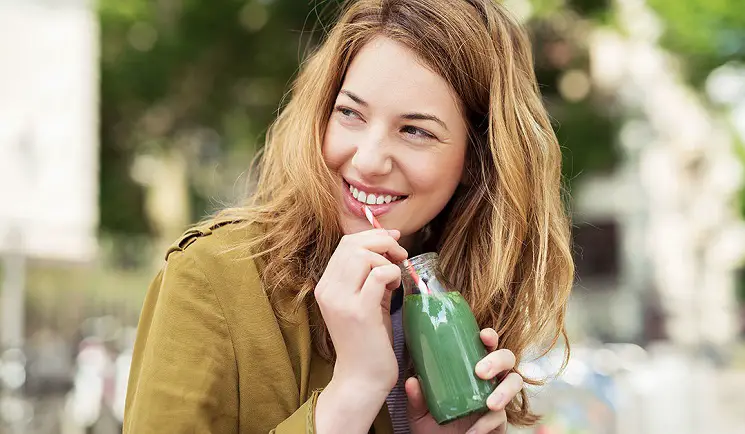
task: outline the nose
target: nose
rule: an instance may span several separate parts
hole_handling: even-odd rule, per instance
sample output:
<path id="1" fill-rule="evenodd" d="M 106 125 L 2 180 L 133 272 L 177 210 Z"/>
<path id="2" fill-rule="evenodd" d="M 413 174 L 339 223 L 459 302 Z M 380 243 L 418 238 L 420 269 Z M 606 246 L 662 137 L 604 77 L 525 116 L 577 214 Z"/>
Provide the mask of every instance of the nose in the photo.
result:
<path id="1" fill-rule="evenodd" d="M 389 150 L 385 143 L 384 139 L 370 137 L 357 146 L 356 150 L 351 162 L 352 166 L 356 169 L 361 176 L 371 178 L 386 175 L 391 172 L 393 164 Z"/>

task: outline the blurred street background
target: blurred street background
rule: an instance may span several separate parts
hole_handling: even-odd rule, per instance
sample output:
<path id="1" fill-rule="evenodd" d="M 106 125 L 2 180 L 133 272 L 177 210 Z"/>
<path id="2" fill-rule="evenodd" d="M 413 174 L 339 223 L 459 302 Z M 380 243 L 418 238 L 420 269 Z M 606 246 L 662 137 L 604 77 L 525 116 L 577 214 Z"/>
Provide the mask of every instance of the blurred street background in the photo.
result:
<path id="1" fill-rule="evenodd" d="M 191 223 L 246 194 L 246 171 L 303 57 L 320 39 L 334 16 L 337 0 L 0 0 L 0 393 L 0 434 L 120 433 L 129 361 L 140 308 L 147 286 L 162 263 L 165 248 Z M 504 0 L 505 5 L 531 30 L 539 81 L 564 153 L 564 174 L 573 218 L 577 276 L 568 319 L 573 355 L 565 374 L 529 391 L 545 417 L 540 427 L 510 432 L 552 434 L 734 434 L 745 430 L 745 0 Z M 561 363 L 556 352 L 523 363 L 527 373 L 548 376 Z"/>

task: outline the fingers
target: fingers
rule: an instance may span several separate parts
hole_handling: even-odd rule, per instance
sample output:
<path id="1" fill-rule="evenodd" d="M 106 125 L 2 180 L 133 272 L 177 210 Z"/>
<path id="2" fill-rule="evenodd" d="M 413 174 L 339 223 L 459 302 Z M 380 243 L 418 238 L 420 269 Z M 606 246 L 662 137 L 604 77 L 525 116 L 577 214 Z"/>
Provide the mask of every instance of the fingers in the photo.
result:
<path id="1" fill-rule="evenodd" d="M 375 229 L 350 235 L 344 236 L 337 247 L 324 273 L 315 289 L 315 296 L 323 299 L 323 295 L 329 288 L 329 297 L 336 298 L 343 294 L 351 295 L 360 290 L 371 270 L 377 267 L 391 264 L 391 260 L 397 260 L 408 255 L 405 249 L 399 245 L 396 240 L 400 235 L 399 231 L 388 231 L 381 229 Z"/>
<path id="2" fill-rule="evenodd" d="M 486 348 L 491 352 L 496 350 L 499 342 L 499 338 L 497 332 L 492 328 L 486 328 L 480 331 L 480 337 Z"/>
<path id="3" fill-rule="evenodd" d="M 337 299 L 345 294 L 351 295 L 360 290 L 372 269 L 391 264 L 391 262 L 380 254 L 360 248 L 358 248 L 346 254 L 343 260 L 336 258 L 332 258 L 326 271 L 322 277 L 314 292 L 315 297 L 322 300 L 328 298 L 332 301 Z M 339 285 L 342 281 L 343 285 Z"/>
<path id="4" fill-rule="evenodd" d="M 524 383 L 522 377 L 517 373 L 511 371 L 492 393 L 487 400 L 487 406 L 490 410 L 495 411 L 504 410 L 508 403 L 522 390 Z"/>
<path id="5" fill-rule="evenodd" d="M 391 291 L 399 287 L 401 280 L 401 270 L 397 265 L 388 263 L 387 265 L 377 266 L 371 270 L 361 289 L 361 294 L 362 302 L 369 306 L 373 306 L 380 305 L 387 291 Z M 391 306 L 385 306 L 389 309 Z M 390 296 L 388 298 L 390 303 Z"/>
<path id="6" fill-rule="evenodd" d="M 411 377 L 405 381 L 405 389 L 408 400 L 408 414 L 411 421 L 414 422 L 426 416 L 428 412 L 424 395 L 417 377 Z"/>
<path id="7" fill-rule="evenodd" d="M 496 432 L 501 433 L 505 432 L 503 429 L 507 422 L 506 411 L 490 411 L 480 418 L 477 421 L 467 432 L 467 434 L 484 434 Z M 498 429 L 500 431 L 494 431 Z"/>
<path id="8" fill-rule="evenodd" d="M 398 244 L 397 239 L 400 235 L 400 231 L 394 230 L 389 231 L 382 229 L 374 229 L 349 235 L 345 235 L 340 242 L 340 246 L 346 250 L 347 247 L 358 246 L 376 253 L 387 256 L 391 262 L 397 263 L 402 261 L 408 257 L 408 252 Z"/>
<path id="9" fill-rule="evenodd" d="M 516 361 L 514 354 L 509 349 L 501 349 L 490 353 L 477 363 L 475 368 L 475 372 L 478 377 L 485 380 L 490 380 L 496 377 L 500 373 L 504 371 L 508 371 L 514 368 Z"/>

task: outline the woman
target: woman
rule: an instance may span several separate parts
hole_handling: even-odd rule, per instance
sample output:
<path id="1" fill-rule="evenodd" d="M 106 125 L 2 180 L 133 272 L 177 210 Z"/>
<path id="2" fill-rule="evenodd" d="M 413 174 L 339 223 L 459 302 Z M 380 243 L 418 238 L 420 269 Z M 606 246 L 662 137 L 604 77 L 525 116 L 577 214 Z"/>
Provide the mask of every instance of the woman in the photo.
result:
<path id="1" fill-rule="evenodd" d="M 573 275 L 568 222 L 561 202 L 560 151 L 538 91 L 528 42 L 519 25 L 491 0 L 360 0 L 347 7 L 319 50 L 303 64 L 289 102 L 269 130 L 256 190 L 246 206 L 227 210 L 185 234 L 168 252 L 166 264 L 151 286 L 141 315 L 128 392 L 124 432 L 129 433 L 390 433 L 470 433 L 505 432 L 507 422 L 526 426 L 536 421 L 522 387 L 524 380 L 516 367 L 528 348 L 553 346 L 564 333 L 564 313 Z M 481 339 L 490 352 L 475 368 L 479 378 L 502 380 L 488 401 L 488 411 L 439 427 L 428 413 L 417 379 L 404 377 L 407 362 L 400 337 L 400 261 L 419 252 L 438 250 L 446 278 L 465 295 L 482 329 Z M 386 230 L 371 230 L 360 208 L 368 203 Z"/>

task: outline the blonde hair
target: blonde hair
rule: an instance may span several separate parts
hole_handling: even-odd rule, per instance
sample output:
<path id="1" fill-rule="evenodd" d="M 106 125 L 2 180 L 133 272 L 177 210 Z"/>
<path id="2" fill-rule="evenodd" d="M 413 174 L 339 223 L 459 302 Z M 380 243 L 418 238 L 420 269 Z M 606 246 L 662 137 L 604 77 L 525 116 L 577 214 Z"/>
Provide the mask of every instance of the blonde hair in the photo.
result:
<path id="1" fill-rule="evenodd" d="M 465 185 L 458 189 L 444 211 L 428 226 L 432 245 L 439 253 L 445 278 L 467 298 L 481 327 L 493 327 L 500 335 L 499 347 L 511 350 L 519 362 L 534 346 L 548 351 L 563 336 L 567 360 L 569 349 L 564 323 L 567 301 L 573 281 L 574 266 L 570 250 L 570 226 L 562 198 L 560 149 L 536 83 L 529 40 L 520 25 L 504 8 L 490 0 L 361 0 L 348 3 L 323 44 L 304 62 L 294 84 L 290 101 L 269 129 L 260 163 L 256 189 L 245 206 L 223 210 L 217 217 L 233 219 L 262 228 L 243 245 L 259 260 L 263 282 L 270 297 L 291 298 L 296 308 L 306 304 L 318 315 L 312 293 L 342 235 L 333 189 L 338 187 L 320 152 L 328 119 L 349 63 L 364 44 L 376 36 L 386 36 L 410 48 L 425 64 L 444 78 L 460 98 L 469 127 Z M 529 426 L 539 419 L 531 410 L 525 390 L 506 407 L 509 423 Z M 314 328 L 314 348 L 325 358 L 333 361 L 334 355 L 327 328 L 322 324 Z M 523 377 L 528 384 L 542 384 L 540 380 Z"/>

